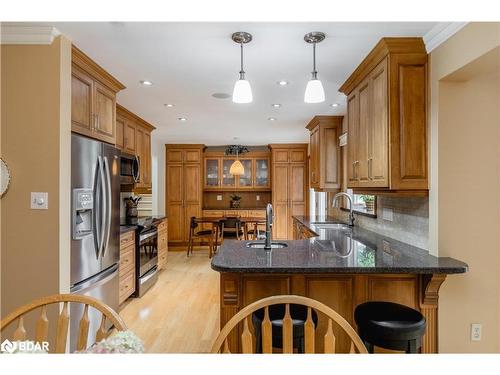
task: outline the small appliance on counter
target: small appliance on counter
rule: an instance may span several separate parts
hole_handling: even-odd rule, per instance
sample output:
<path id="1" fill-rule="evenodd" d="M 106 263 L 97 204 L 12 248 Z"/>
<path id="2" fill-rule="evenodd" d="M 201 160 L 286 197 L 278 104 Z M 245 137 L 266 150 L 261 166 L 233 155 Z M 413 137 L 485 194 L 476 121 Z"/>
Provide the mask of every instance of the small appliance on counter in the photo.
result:
<path id="1" fill-rule="evenodd" d="M 139 201 L 143 198 L 139 197 L 136 197 L 130 196 L 132 197 L 128 197 L 124 198 L 125 205 L 126 209 L 126 217 L 129 218 L 133 218 L 138 216 L 138 211 L 137 209 Z"/>
<path id="2" fill-rule="evenodd" d="M 154 285 L 158 278 L 158 235 L 156 226 L 154 226 L 154 219 L 151 217 L 127 217 L 121 219 L 121 226 L 135 226 L 136 250 L 136 268 L 135 272 L 136 280 L 135 285 L 136 287 L 133 296 L 138 297 L 143 296 L 146 291 Z"/>

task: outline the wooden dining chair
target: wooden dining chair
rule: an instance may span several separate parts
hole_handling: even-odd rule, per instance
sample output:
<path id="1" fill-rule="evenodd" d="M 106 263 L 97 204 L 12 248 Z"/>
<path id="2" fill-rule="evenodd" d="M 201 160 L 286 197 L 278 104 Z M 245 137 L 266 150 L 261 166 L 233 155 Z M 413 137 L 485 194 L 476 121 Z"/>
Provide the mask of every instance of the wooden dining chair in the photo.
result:
<path id="1" fill-rule="evenodd" d="M 77 350 L 83 350 L 88 347 L 89 325 L 89 306 L 97 310 L 101 313 L 101 319 L 99 328 L 95 334 L 95 342 L 98 342 L 107 337 L 108 331 L 106 328 L 107 321 L 111 322 L 116 330 L 121 331 L 128 330 L 122 318 L 111 307 L 96 299 L 91 297 L 81 295 L 69 294 L 57 294 L 38 299 L 18 308 L 4 318 L 0 322 L 0 332 L 4 339 L 3 330 L 12 323 L 17 320 L 17 327 L 14 332 L 12 338 L 15 341 L 22 341 L 27 340 L 27 333 L 24 324 L 24 318 L 26 314 L 36 309 L 40 308 L 40 315 L 36 323 L 34 342 L 41 343 L 48 340 L 48 334 L 49 322 L 47 314 L 47 306 L 63 304 L 58 317 L 56 325 L 56 335 L 55 348 L 52 352 L 65 354 L 69 327 L 69 314 L 70 308 L 69 304 L 83 304 L 83 313 L 79 323 L 77 343 Z"/>
<path id="2" fill-rule="evenodd" d="M 193 253 L 193 245 L 195 239 L 198 239 L 200 243 L 203 241 L 208 241 L 209 251 L 209 258 L 211 258 L 213 254 L 214 248 L 214 232 L 213 228 L 211 229 L 206 229 L 198 230 L 199 225 L 197 221 L 196 222 L 196 217 L 191 217 L 190 222 L 190 228 L 188 245 L 187 252 L 187 256 Z"/>
<path id="3" fill-rule="evenodd" d="M 333 324 L 335 323 L 347 334 L 351 341 L 350 353 L 368 354 L 366 348 L 355 330 L 344 318 L 331 308 L 320 302 L 310 298 L 296 295 L 281 295 L 264 298 L 245 307 L 233 316 L 222 329 L 211 348 L 211 353 L 229 353 L 228 335 L 241 323 L 243 328 L 241 335 L 241 343 L 242 353 L 247 354 L 254 352 L 254 338 L 250 328 L 252 314 L 257 310 L 264 309 L 264 317 L 261 327 L 262 353 L 272 353 L 272 324 L 269 318 L 269 306 L 280 304 L 285 304 L 285 313 L 283 319 L 282 335 L 283 341 L 283 353 L 293 353 L 293 324 L 290 312 L 290 304 L 301 305 L 307 307 L 307 317 L 304 327 L 304 345 L 305 353 L 315 353 L 315 325 L 313 321 L 313 310 L 323 313 L 328 320 L 327 330 L 324 336 L 324 353 L 335 353 L 335 346 L 336 338 L 333 332 Z"/>

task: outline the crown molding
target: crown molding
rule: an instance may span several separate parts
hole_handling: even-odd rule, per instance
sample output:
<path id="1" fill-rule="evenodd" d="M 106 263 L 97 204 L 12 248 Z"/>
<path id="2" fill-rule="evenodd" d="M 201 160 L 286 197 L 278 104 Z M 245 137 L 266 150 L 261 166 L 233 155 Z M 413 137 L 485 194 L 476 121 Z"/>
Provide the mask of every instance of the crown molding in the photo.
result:
<path id="1" fill-rule="evenodd" d="M 56 37 L 61 34 L 58 29 L 52 26 L 36 26 L 12 25 L 2 24 L 0 28 L 1 44 L 15 44 L 28 45 L 32 44 L 37 45 L 50 45 Z"/>
<path id="2" fill-rule="evenodd" d="M 429 53 L 443 43 L 452 36 L 465 26 L 469 22 L 440 22 L 425 34 L 423 37 L 427 53 Z"/>

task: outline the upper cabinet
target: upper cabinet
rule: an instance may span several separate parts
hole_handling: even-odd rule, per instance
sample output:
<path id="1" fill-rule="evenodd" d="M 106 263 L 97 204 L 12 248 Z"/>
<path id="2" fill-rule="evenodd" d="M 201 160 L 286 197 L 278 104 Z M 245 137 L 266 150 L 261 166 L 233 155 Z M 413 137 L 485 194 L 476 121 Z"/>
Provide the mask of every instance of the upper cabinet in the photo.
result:
<path id="1" fill-rule="evenodd" d="M 126 87 L 113 77 L 76 47 L 72 46 L 72 78 L 71 82 L 72 94 L 72 108 L 71 112 L 72 126 L 72 131 L 96 139 L 113 144 L 115 144 L 117 132 L 115 123 L 116 119 L 116 93 Z"/>
<path id="2" fill-rule="evenodd" d="M 306 127 L 310 132 L 310 163 L 309 167 L 310 175 L 310 187 L 316 191 L 329 191 L 340 190 L 341 186 L 342 171 L 341 154 L 339 142 L 339 137 L 342 131 L 342 126 L 343 116 L 315 116 Z"/>
<path id="3" fill-rule="evenodd" d="M 230 168 L 236 159 L 235 157 L 227 156 L 222 152 L 207 151 L 204 158 L 205 162 L 204 167 L 205 178 L 204 179 L 204 190 L 269 190 L 271 185 L 270 164 L 270 154 L 267 152 L 252 152 L 245 154 L 239 159 L 244 168 L 244 174 L 240 176 L 235 176 L 230 174 Z"/>
<path id="4" fill-rule="evenodd" d="M 427 86 L 427 55 L 422 38 L 383 38 L 374 48 L 357 68 L 339 90 L 347 96 L 347 126 L 348 132 L 347 155 L 347 186 L 357 191 L 419 193 L 425 193 L 428 189 L 427 129 L 426 116 Z"/>
<path id="5" fill-rule="evenodd" d="M 151 172 L 152 172 L 151 163 L 151 132 L 156 128 L 144 120 L 121 105 L 116 104 L 116 141 L 115 146 L 124 152 L 138 156 L 139 162 L 139 180 L 134 187 L 147 191 L 151 189 L 152 185 Z"/>

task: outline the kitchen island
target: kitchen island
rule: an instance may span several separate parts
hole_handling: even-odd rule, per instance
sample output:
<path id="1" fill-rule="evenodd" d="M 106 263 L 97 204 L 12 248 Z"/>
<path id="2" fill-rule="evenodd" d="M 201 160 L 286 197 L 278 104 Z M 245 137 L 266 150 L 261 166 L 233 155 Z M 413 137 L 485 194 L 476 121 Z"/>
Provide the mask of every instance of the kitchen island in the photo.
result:
<path id="1" fill-rule="evenodd" d="M 354 326 L 354 310 L 357 305 L 372 300 L 397 302 L 418 310 L 426 317 L 427 325 L 422 348 L 422 353 L 438 353 L 438 290 L 448 274 L 458 274 L 467 272 L 467 264 L 451 258 L 433 256 L 424 250 L 358 227 L 351 228 L 340 225 L 336 227 L 328 224 L 342 224 L 328 217 L 317 218 L 301 216 L 293 218 L 298 232 L 310 234 L 311 238 L 283 242 L 287 247 L 268 250 L 247 247 L 248 241 L 226 240 L 212 261 L 212 268 L 220 273 L 220 320 L 221 328 L 241 309 L 249 304 L 262 298 L 274 295 L 291 294 L 302 295 L 321 301 L 335 310 Z M 338 352 L 349 352 L 349 341 L 347 337 L 338 327 L 334 327 Z M 326 321 L 320 318 L 316 332 L 317 351 L 322 352 L 321 342 L 326 330 Z M 240 332 L 235 329 L 229 337 L 230 351 L 238 351 Z"/>

